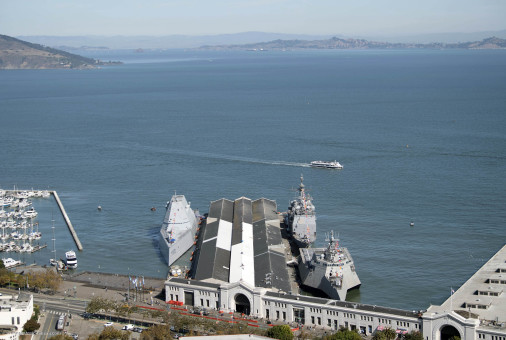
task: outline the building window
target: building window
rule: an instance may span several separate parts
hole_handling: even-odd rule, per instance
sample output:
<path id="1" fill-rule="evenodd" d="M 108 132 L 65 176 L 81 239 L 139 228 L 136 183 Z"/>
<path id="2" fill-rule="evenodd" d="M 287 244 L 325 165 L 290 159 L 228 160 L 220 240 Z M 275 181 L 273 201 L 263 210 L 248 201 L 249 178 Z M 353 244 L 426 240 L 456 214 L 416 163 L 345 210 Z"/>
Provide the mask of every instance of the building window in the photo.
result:
<path id="1" fill-rule="evenodd" d="M 287 312 L 283 311 L 283 320 L 286 321 L 286 313 Z"/>

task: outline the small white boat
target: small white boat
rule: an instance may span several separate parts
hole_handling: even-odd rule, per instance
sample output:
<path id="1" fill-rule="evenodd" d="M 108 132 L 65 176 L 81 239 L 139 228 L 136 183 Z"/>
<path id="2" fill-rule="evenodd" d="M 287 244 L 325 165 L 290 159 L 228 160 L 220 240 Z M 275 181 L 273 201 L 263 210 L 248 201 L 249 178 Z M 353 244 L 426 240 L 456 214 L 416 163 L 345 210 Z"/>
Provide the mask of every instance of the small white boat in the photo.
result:
<path id="1" fill-rule="evenodd" d="M 312 161 L 310 164 L 311 167 L 327 168 L 332 169 L 343 169 L 343 167 L 339 162 L 335 161 Z"/>
<path id="2" fill-rule="evenodd" d="M 75 252 L 71 250 L 65 253 L 66 259 L 66 263 L 67 267 L 73 269 L 73 268 L 77 268 L 77 260 Z"/>
<path id="3" fill-rule="evenodd" d="M 6 269 L 11 268 L 17 266 L 21 264 L 21 261 L 15 260 L 12 258 L 8 258 L 6 259 L 2 259 L 2 260 Z"/>
<path id="4" fill-rule="evenodd" d="M 32 207 L 32 208 L 24 212 L 22 216 L 24 217 L 22 218 L 31 218 L 29 219 L 35 218 L 38 214 L 36 210 Z"/>

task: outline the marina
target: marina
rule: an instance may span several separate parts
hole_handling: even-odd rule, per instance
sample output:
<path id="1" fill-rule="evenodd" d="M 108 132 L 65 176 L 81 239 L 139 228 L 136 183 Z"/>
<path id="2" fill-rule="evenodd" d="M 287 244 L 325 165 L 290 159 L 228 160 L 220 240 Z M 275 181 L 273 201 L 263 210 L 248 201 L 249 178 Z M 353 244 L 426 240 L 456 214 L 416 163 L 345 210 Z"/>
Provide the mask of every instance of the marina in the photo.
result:
<path id="1" fill-rule="evenodd" d="M 31 198 L 48 198 L 53 195 L 72 236 L 79 250 L 82 250 L 82 246 L 59 197 L 56 191 L 42 190 L 22 190 L 16 189 L 10 190 L 0 189 L 0 228 L 2 232 L 0 237 L 1 241 L 0 246 L 0 252 L 34 253 L 47 247 L 47 244 L 32 244 L 36 241 L 41 240 L 42 234 L 39 230 L 39 222 L 35 220 L 39 214 L 32 205 Z M 77 267 L 77 263 L 69 267 L 73 268 Z"/>

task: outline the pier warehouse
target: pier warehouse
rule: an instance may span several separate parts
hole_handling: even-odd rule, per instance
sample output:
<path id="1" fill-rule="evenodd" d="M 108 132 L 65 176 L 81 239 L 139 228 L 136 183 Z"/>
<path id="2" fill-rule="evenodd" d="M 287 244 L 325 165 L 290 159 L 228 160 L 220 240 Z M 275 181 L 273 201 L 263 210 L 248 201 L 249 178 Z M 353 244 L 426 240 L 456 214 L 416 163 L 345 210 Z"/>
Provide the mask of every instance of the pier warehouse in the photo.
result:
<path id="1" fill-rule="evenodd" d="M 222 199 L 211 202 L 207 222 L 200 232 L 190 279 L 169 277 L 165 283 L 166 301 L 179 301 L 189 306 L 213 308 L 227 312 L 234 311 L 267 319 L 337 330 L 341 327 L 357 330 L 363 334 L 369 335 L 386 328 L 392 328 L 400 335 L 415 331 L 422 332 L 425 340 L 447 340 L 456 334 L 463 340 L 506 340 L 506 300 L 504 290 L 506 280 L 501 273 L 506 273 L 506 245 L 467 282 L 453 294 L 451 298 L 440 306 L 432 306 L 426 311 L 412 311 L 299 295 L 293 287 L 286 263 L 286 251 L 282 242 L 280 224 L 275 201 L 264 199 L 252 200 L 243 197 L 233 201 Z M 486 309 L 472 301 L 485 301 Z M 480 295 L 480 291 L 489 292 L 485 298 Z"/>

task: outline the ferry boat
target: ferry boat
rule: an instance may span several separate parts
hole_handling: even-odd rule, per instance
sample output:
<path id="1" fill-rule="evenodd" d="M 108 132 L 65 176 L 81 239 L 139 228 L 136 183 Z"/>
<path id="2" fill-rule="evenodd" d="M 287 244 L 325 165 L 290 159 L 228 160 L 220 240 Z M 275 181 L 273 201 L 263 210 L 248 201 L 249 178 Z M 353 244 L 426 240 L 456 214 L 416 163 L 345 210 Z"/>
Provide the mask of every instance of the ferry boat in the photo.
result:
<path id="1" fill-rule="evenodd" d="M 67 267 L 73 269 L 73 268 L 77 268 L 77 260 L 75 252 L 72 250 L 65 253 L 66 259 L 66 263 Z"/>
<path id="2" fill-rule="evenodd" d="M 343 169 L 343 167 L 339 162 L 335 161 L 312 161 L 310 164 L 311 167 L 325 168 L 334 169 Z"/>
<path id="3" fill-rule="evenodd" d="M 184 195 L 173 195 L 171 199 L 166 206 L 166 213 L 159 234 L 159 246 L 161 254 L 169 266 L 170 266 L 187 251 L 194 245 L 198 222 L 197 213 L 192 210 Z"/>

